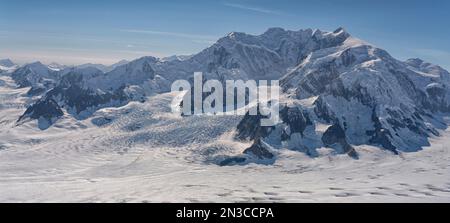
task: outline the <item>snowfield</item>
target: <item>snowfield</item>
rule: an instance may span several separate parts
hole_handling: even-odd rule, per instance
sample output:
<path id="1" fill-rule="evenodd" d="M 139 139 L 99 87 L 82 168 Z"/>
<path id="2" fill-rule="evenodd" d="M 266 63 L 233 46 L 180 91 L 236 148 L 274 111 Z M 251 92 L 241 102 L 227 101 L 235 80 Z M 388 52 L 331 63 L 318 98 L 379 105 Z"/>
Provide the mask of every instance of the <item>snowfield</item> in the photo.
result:
<path id="1" fill-rule="evenodd" d="M 344 154 L 335 154 L 332 149 L 320 148 L 318 158 L 312 158 L 301 152 L 284 149 L 275 151 L 276 158 L 267 163 L 226 166 L 217 166 L 217 161 L 223 156 L 240 154 L 252 144 L 232 140 L 233 132 L 242 117 L 224 116 L 183 117 L 170 113 L 172 100 L 176 95 L 169 93 L 151 96 L 144 102 L 132 102 L 120 108 L 107 108 L 99 110 L 87 119 L 79 120 L 67 114 L 46 130 L 39 130 L 36 120 L 17 125 L 16 121 L 31 99 L 25 95 L 29 88 L 17 89 L 10 77 L 0 76 L 0 202 L 450 202 L 450 129 L 440 131 L 442 136 L 430 138 L 431 146 L 417 152 L 394 154 L 386 150 L 370 146 L 354 146 L 360 157 L 357 161 Z"/>

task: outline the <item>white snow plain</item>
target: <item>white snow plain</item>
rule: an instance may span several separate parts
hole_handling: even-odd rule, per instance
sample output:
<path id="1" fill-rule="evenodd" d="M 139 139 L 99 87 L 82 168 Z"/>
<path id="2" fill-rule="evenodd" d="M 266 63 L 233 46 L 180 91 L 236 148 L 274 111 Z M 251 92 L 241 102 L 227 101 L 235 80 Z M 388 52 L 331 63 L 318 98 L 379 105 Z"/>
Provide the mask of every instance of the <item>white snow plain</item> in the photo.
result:
<path id="1" fill-rule="evenodd" d="M 284 149 L 276 150 L 276 159 L 269 165 L 253 164 L 220 167 L 213 162 L 221 155 L 238 155 L 251 144 L 232 140 L 233 131 L 241 118 L 231 116 L 187 117 L 183 118 L 170 112 L 171 101 L 174 95 L 169 93 L 150 97 L 145 103 L 134 102 L 120 108 L 110 108 L 99 110 L 89 119 L 77 120 L 67 114 L 46 131 L 39 130 L 35 120 L 18 126 L 15 122 L 25 109 L 27 97 L 23 96 L 28 89 L 15 89 L 10 77 L 0 76 L 0 202 L 450 202 L 450 128 L 442 132 L 442 136 L 431 138 L 431 146 L 417 152 L 403 153 L 398 156 L 374 146 L 355 146 L 361 159 L 355 160 L 345 155 L 337 155 L 327 148 L 319 149 L 319 158 L 311 158 L 300 152 Z"/>

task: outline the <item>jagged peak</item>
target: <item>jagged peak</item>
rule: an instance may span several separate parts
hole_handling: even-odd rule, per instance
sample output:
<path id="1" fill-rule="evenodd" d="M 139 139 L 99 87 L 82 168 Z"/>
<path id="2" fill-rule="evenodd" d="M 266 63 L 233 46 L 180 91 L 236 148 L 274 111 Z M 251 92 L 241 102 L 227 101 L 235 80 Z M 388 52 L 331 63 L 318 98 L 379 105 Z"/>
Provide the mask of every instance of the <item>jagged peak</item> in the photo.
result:
<path id="1" fill-rule="evenodd" d="M 12 67 L 16 65 L 16 64 L 9 59 L 0 59 L 0 65 L 3 66 L 8 67 Z"/>
<path id="2" fill-rule="evenodd" d="M 245 35 L 249 35 L 243 32 L 230 32 L 227 36 L 227 37 L 234 38 Z"/>
<path id="3" fill-rule="evenodd" d="M 158 61 L 158 58 L 151 56 L 146 56 L 139 58 L 128 63 L 132 63 L 147 62 L 154 62 Z"/>
<path id="4" fill-rule="evenodd" d="M 43 66 L 47 67 L 47 66 L 43 64 L 43 63 L 39 61 L 34 61 L 36 62 L 29 63 L 24 66 Z"/>
<path id="5" fill-rule="evenodd" d="M 42 71 L 48 72 L 49 70 L 50 72 L 50 68 L 46 65 L 40 62 L 41 61 L 38 61 L 34 62 L 26 64 L 17 70 L 15 71 L 21 71 L 19 70 L 27 69 L 37 71 L 43 72 Z"/>
<path id="6" fill-rule="evenodd" d="M 343 32 L 347 33 L 348 32 L 344 29 L 346 28 L 340 27 L 339 27 L 334 31 L 332 32 L 336 34 Z"/>
<path id="7" fill-rule="evenodd" d="M 423 72 L 432 73 L 432 74 L 449 75 L 449 72 L 445 69 L 438 65 L 427 62 L 419 58 L 410 58 L 405 61 L 406 64 L 410 66 Z"/>
<path id="8" fill-rule="evenodd" d="M 130 71 L 132 71 L 138 69 L 138 70 L 142 69 L 146 66 L 149 65 L 154 64 L 160 61 L 161 60 L 157 58 L 152 56 L 146 56 L 133 60 L 129 62 L 116 67 L 112 70 L 106 73 L 112 73 L 123 72 L 123 69 L 130 69 Z"/>
<path id="9" fill-rule="evenodd" d="M 323 35 L 324 33 L 322 30 L 318 29 L 314 29 L 312 33 L 313 38 L 314 37 L 318 37 Z"/>
<path id="10" fill-rule="evenodd" d="M 119 61 L 118 62 L 113 64 L 113 65 L 116 64 L 124 63 L 128 63 L 129 61 L 125 59 L 123 59 Z"/>
<path id="11" fill-rule="evenodd" d="M 414 67 L 419 66 L 424 63 L 425 63 L 425 61 L 419 58 L 409 58 L 411 59 L 407 59 L 405 62 L 410 65 Z"/>
<path id="12" fill-rule="evenodd" d="M 102 73 L 104 72 L 96 67 L 92 66 L 88 66 L 86 67 L 69 67 L 65 69 L 70 71 L 70 72 L 83 74 L 88 73 Z"/>
<path id="13" fill-rule="evenodd" d="M 253 35 L 250 35 L 243 32 L 231 32 L 226 36 L 218 40 L 219 43 L 227 42 L 231 40 L 232 41 L 238 41 L 236 42 L 242 41 L 246 38 Z"/>
<path id="14" fill-rule="evenodd" d="M 272 28 L 268 28 L 266 32 L 265 31 L 263 35 L 266 34 L 275 34 L 282 33 L 286 32 L 286 30 L 280 27 L 270 27 Z"/>

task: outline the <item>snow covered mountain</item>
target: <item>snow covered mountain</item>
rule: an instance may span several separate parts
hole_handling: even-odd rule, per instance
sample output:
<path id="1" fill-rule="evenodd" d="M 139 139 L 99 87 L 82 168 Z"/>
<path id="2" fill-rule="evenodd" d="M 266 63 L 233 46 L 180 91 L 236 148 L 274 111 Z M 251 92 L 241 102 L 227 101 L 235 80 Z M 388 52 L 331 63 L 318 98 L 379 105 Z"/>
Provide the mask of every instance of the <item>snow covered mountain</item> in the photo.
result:
<path id="1" fill-rule="evenodd" d="M 55 86 L 60 76 L 58 73 L 58 71 L 50 69 L 47 65 L 45 65 L 40 62 L 36 62 L 27 64 L 14 70 L 10 75 L 19 87 L 32 87 L 28 93 L 30 96 L 43 93 L 47 89 L 49 89 Z"/>
<path id="2" fill-rule="evenodd" d="M 17 68 L 17 65 L 14 63 L 9 59 L 1 59 L 0 62 L 0 73 L 6 72 L 10 72 Z"/>
<path id="3" fill-rule="evenodd" d="M 66 66 L 61 64 L 55 63 L 57 62 L 53 62 L 49 64 L 48 63 L 47 67 L 52 70 L 55 71 L 60 71 L 68 67 Z"/>
<path id="4" fill-rule="evenodd" d="M 106 65 L 101 64 L 97 64 L 89 63 L 76 66 L 78 68 L 82 68 L 93 67 L 102 71 L 103 72 L 108 72 L 113 70 L 117 67 L 128 63 L 130 62 L 126 60 L 122 60 L 118 62 L 108 66 Z"/>
<path id="5" fill-rule="evenodd" d="M 39 119 L 41 129 L 46 129 L 64 114 L 63 109 L 70 114 L 79 119 L 85 118 L 100 108 L 122 106 L 131 101 L 143 101 L 146 96 L 156 93 L 160 93 L 168 90 L 170 86 L 168 81 L 156 74 L 151 65 L 158 61 L 152 57 L 144 57 L 120 66 L 110 72 L 106 73 L 92 66 L 82 67 L 67 68 L 57 73 L 58 78 L 56 85 L 48 90 L 42 97 L 29 107 L 19 119 L 19 123 L 29 119 Z"/>
<path id="6" fill-rule="evenodd" d="M 396 153 L 400 151 L 416 151 L 429 144 L 428 137 L 439 134 L 438 130 L 446 127 L 440 115 L 450 112 L 450 76 L 448 72 L 437 66 L 416 59 L 403 62 L 396 60 L 385 51 L 352 37 L 341 28 L 331 33 L 320 32 L 320 36 L 328 36 L 334 44 L 310 52 L 295 68 L 280 79 L 285 98 L 280 102 L 285 105 L 281 111 L 282 123 L 272 128 L 257 128 L 258 119 L 252 125 L 248 123 L 252 116 L 246 116 L 238 128 L 238 136 L 255 140 L 255 146 L 259 146 L 261 151 L 267 150 L 260 141 L 266 141 L 273 147 L 285 147 L 302 151 L 312 156 L 317 156 L 316 148 L 331 147 L 338 153 L 346 153 L 355 158 L 359 157 L 351 145 L 376 145 Z"/>
<path id="7" fill-rule="evenodd" d="M 279 79 L 283 91 L 280 109 L 282 122 L 273 127 L 259 127 L 260 116 L 245 116 L 236 129 L 236 140 L 255 142 L 244 154 L 221 161 L 227 164 L 237 160 L 245 162 L 253 155 L 261 159 L 273 159 L 274 148 L 286 148 L 302 151 L 311 156 L 318 156 L 317 148 L 330 147 L 337 153 L 346 153 L 355 158 L 359 158 L 352 145 L 375 145 L 396 153 L 403 151 L 416 151 L 427 145 L 429 136 L 439 134 L 438 130 L 445 127 L 440 115 L 450 112 L 450 74 L 442 68 L 414 58 L 404 62 L 391 57 L 386 51 L 353 37 L 342 28 L 329 32 L 311 29 L 291 31 L 275 27 L 258 36 L 234 32 L 220 39 L 210 47 L 195 55 L 182 59 L 160 59 L 152 57 L 144 57 L 119 66 L 106 74 L 96 69 L 88 71 L 88 67 L 76 70 L 65 69 L 57 74 L 40 63 L 27 65 L 18 69 L 11 77 L 22 87 L 51 83 L 42 97 L 29 107 L 19 120 L 38 119 L 49 126 L 66 112 L 77 118 L 86 118 L 100 108 L 121 106 L 131 101 L 143 101 L 150 95 L 169 91 L 170 83 L 178 79 L 191 80 L 193 72 L 203 71 L 207 78 L 223 79 Z"/>
<path id="8" fill-rule="evenodd" d="M 15 62 L 14 64 L 10 59 L 1 59 L 0 62 L 0 66 L 8 68 L 16 66 Z"/>
<path id="9" fill-rule="evenodd" d="M 162 62 L 175 61 L 177 60 L 180 61 L 186 60 L 192 57 L 192 55 L 175 55 L 171 56 L 162 58 L 161 59 Z"/>

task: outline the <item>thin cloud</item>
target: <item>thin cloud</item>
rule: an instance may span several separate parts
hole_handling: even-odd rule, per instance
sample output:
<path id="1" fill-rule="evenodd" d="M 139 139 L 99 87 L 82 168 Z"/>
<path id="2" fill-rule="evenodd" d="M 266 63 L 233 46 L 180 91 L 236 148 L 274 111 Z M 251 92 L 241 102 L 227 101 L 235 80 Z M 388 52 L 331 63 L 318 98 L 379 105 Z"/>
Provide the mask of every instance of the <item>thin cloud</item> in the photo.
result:
<path id="1" fill-rule="evenodd" d="M 203 35 L 189 34 L 185 33 L 169 32 L 158 31 L 150 30 L 142 30 L 130 29 L 126 29 L 124 30 L 120 30 L 123 32 L 134 33 L 151 34 L 156 35 L 160 35 L 176 37 L 192 39 L 211 40 L 215 40 L 219 38 L 215 36 Z"/>
<path id="2" fill-rule="evenodd" d="M 287 14 L 280 11 L 263 8 L 254 6 L 251 6 L 234 3 L 225 2 L 223 5 L 239 9 L 247 10 L 260 13 L 278 15 L 280 15 Z"/>

